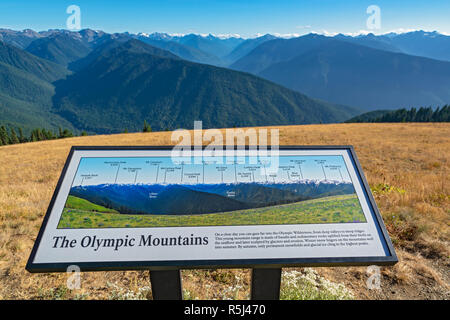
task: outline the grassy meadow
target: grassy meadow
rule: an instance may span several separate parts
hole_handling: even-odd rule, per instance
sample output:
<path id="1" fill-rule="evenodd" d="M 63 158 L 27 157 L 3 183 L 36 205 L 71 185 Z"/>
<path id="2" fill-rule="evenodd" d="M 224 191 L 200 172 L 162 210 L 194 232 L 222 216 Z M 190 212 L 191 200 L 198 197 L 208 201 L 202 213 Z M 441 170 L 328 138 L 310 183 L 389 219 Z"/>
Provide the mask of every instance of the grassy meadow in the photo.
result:
<path id="1" fill-rule="evenodd" d="M 394 267 L 382 267 L 381 290 L 368 290 L 366 284 L 369 275 L 364 267 L 315 268 L 314 272 L 328 282 L 342 284 L 357 299 L 450 299 L 449 254 L 450 224 L 450 125 L 446 123 L 408 123 L 378 124 L 344 124 L 289 126 L 279 127 L 280 145 L 353 145 L 359 158 L 400 260 Z M 156 132 L 90 136 L 4 146 L 0 147 L 0 299 L 118 299 L 126 297 L 151 297 L 148 273 L 135 271 L 82 273 L 82 289 L 69 291 L 66 287 L 67 274 L 29 274 L 24 268 L 71 145 L 172 145 L 171 132 Z M 188 299 L 247 299 L 249 294 L 250 271 L 241 269 L 225 270 L 182 270 L 184 295 Z M 102 213 L 103 208 L 97 208 L 96 213 Z"/>
<path id="2" fill-rule="evenodd" d="M 112 209 L 105 208 L 73 196 L 69 196 L 57 228 L 113 228 L 161 227 L 196 226 L 241 225 L 296 224 L 366 222 L 365 217 L 356 195 L 344 195 L 342 196 L 334 196 L 288 204 L 260 208 L 208 214 L 182 215 L 138 215 L 114 213 Z"/>
<path id="3" fill-rule="evenodd" d="M 95 204 L 84 199 L 69 195 L 66 201 L 65 206 L 66 211 L 72 209 L 83 211 L 93 212 L 100 213 L 108 213 L 116 214 L 120 213 L 113 209 L 106 208 L 102 206 Z"/>

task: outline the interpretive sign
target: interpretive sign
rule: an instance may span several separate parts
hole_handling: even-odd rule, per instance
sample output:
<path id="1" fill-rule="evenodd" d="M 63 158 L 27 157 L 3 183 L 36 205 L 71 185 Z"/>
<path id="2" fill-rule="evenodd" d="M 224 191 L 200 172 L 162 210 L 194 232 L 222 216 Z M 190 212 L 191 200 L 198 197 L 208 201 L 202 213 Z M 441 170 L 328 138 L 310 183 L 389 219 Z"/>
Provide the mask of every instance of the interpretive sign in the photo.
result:
<path id="1" fill-rule="evenodd" d="M 219 153 L 203 148 L 189 148 L 188 153 L 175 153 L 171 147 L 73 147 L 68 158 L 27 265 L 27 270 L 34 272 L 65 271 L 69 265 L 78 265 L 82 271 L 101 270 L 200 268 L 222 267 L 347 265 L 393 264 L 398 260 L 352 147 L 278 147 L 276 155 L 269 150 L 232 148 Z"/>

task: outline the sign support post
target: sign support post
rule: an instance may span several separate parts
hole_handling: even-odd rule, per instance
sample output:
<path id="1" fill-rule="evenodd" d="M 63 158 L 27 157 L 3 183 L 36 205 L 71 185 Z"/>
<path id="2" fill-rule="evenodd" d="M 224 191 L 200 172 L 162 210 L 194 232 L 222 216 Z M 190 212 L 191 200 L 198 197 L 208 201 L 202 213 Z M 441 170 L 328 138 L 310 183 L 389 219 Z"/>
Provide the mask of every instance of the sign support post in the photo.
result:
<path id="1" fill-rule="evenodd" d="M 279 300 L 280 296 L 281 275 L 282 269 L 280 268 L 252 268 L 251 291 L 251 300 Z M 180 270 L 165 270 L 163 271 L 150 271 L 150 278 L 152 289 L 153 300 L 183 300 L 182 289 L 182 283 Z"/>
<path id="2" fill-rule="evenodd" d="M 251 291 L 251 300 L 279 300 L 280 296 L 281 274 L 282 268 L 252 268 Z"/>
<path id="3" fill-rule="evenodd" d="M 175 270 L 168 270 L 150 271 L 150 278 L 152 290 L 153 300 L 182 300 L 183 297 L 182 293 L 181 274 L 179 269 Z"/>

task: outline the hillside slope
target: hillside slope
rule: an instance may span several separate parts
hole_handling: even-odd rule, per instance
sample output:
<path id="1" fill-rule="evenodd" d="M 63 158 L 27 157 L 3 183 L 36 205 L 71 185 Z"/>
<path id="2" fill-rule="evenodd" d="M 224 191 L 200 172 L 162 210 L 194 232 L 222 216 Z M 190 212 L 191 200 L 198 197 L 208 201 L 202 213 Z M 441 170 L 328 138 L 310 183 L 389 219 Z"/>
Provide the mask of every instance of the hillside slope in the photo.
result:
<path id="1" fill-rule="evenodd" d="M 396 53 L 387 52 L 341 42 L 336 42 L 324 45 L 288 61 L 274 64 L 259 74 L 264 77 L 292 89 L 303 92 L 310 96 L 337 103 L 365 107 L 369 110 L 384 108 L 397 109 L 401 107 L 420 106 L 436 106 L 443 105 L 450 101 L 450 62 L 446 62 Z"/>
<path id="2" fill-rule="evenodd" d="M 81 40 L 63 33 L 47 37 L 38 39 L 32 42 L 26 49 L 31 54 L 56 63 L 60 65 L 67 66 L 69 63 L 82 58 L 89 54 L 91 50 L 91 48 Z"/>
<path id="3" fill-rule="evenodd" d="M 276 36 L 270 35 L 271 34 L 266 34 L 266 35 L 259 37 L 255 38 L 247 39 L 241 43 L 235 48 L 229 54 L 221 59 L 225 61 L 227 65 L 229 65 L 235 62 L 246 55 L 258 46 L 263 43 L 267 41 L 276 39 Z"/>
<path id="4" fill-rule="evenodd" d="M 450 62 L 437 60 L 381 50 L 365 45 L 361 45 L 319 35 L 312 34 L 293 39 L 280 39 L 268 41 L 259 46 L 231 66 L 235 69 L 250 72 L 294 90 L 301 92 L 309 96 L 340 104 L 362 107 L 368 110 L 381 109 L 396 109 L 406 107 L 437 106 L 447 104 L 450 100 Z"/>
<path id="5" fill-rule="evenodd" d="M 63 67 L 47 60 L 40 58 L 13 46 L 0 41 L 0 62 L 10 65 L 16 68 L 27 72 L 45 81 L 50 82 L 63 78 L 68 74 L 68 71 Z"/>
<path id="6" fill-rule="evenodd" d="M 241 71 L 257 74 L 274 64 L 277 63 L 290 60 L 304 53 L 314 49 L 325 43 L 332 41 L 337 41 L 321 35 L 315 34 L 309 34 L 301 37 L 290 39 L 275 39 L 264 42 L 252 50 L 246 55 L 239 59 L 230 66 L 230 68 Z"/>
<path id="7" fill-rule="evenodd" d="M 202 51 L 196 48 L 187 46 L 177 42 L 173 41 L 156 40 L 146 37 L 138 37 L 138 39 L 144 42 L 153 46 L 161 49 L 166 50 L 186 60 L 194 62 L 207 64 L 219 66 L 223 64 L 220 58 L 208 53 Z"/>
<path id="8" fill-rule="evenodd" d="M 73 128 L 70 123 L 50 111 L 52 106 L 52 97 L 54 94 L 54 86 L 49 82 L 65 76 L 69 72 L 62 67 L 34 56 L 17 48 L 4 44 L 0 41 L 0 121 L 1 125 L 19 126 L 23 128 L 26 134 L 33 128 L 42 127 L 49 129 L 57 129 L 59 126 L 71 129 Z"/>

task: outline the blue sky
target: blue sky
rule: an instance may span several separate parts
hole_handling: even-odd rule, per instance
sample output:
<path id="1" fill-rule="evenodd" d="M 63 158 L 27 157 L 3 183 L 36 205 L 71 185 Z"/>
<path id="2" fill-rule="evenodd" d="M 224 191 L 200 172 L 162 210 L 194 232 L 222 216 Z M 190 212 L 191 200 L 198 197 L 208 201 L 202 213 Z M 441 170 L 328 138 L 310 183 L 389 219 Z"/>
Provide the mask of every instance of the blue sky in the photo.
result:
<path id="1" fill-rule="evenodd" d="M 208 163 L 204 166 L 193 161 L 189 164 L 174 163 L 170 157 L 148 158 L 143 157 L 127 158 L 82 158 L 73 182 L 73 186 L 107 184 L 114 183 L 125 184 L 142 183 L 146 184 L 161 183 L 203 183 L 203 169 L 206 183 L 263 182 L 291 182 L 304 179 L 321 180 L 325 179 L 351 182 L 350 177 L 342 156 L 280 156 L 279 161 L 279 171 L 275 174 L 266 173 L 259 165 L 247 163 L 237 164 L 235 169 L 233 164 L 227 164 L 226 160 L 220 164 Z"/>
<path id="2" fill-rule="evenodd" d="M 0 27 L 18 30 L 29 28 L 38 31 L 57 28 L 65 28 L 68 15 L 65 9 L 70 5 L 75 4 L 81 8 L 81 27 L 114 32 L 150 32 L 217 34 L 237 34 L 247 37 L 268 33 L 284 35 L 304 34 L 309 32 L 328 33 L 357 33 L 367 29 L 366 22 L 369 16 L 366 12 L 368 5 L 377 5 L 381 11 L 381 29 L 371 30 L 375 33 L 416 29 L 431 31 L 436 30 L 450 35 L 450 1 L 398 0 L 348 0 L 344 1 L 332 0 L 220 0 L 164 0 L 160 1 L 150 0 L 107 1 L 103 0 L 49 0 L 45 1 L 25 0 L 0 0 Z"/>

